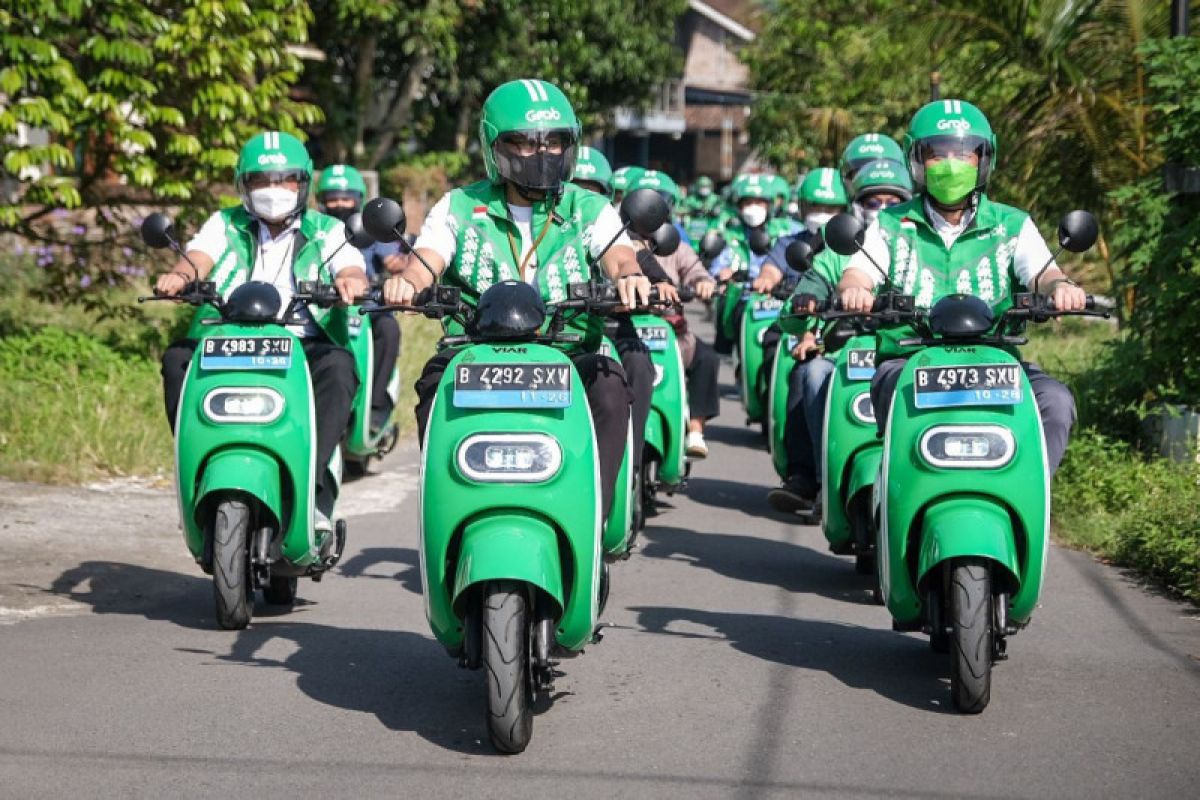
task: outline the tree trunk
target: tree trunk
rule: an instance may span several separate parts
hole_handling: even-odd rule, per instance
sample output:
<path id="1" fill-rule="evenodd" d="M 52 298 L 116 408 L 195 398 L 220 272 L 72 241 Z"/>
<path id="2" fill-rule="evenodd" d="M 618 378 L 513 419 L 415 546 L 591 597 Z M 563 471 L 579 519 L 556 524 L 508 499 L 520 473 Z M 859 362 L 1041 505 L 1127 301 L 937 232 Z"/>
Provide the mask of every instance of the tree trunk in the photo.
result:
<path id="1" fill-rule="evenodd" d="M 367 169 L 377 169 L 392 149 L 398 134 L 410 123 L 413 104 L 423 84 L 424 74 L 433 60 L 427 46 L 422 45 L 416 52 L 405 77 L 397 92 L 391 108 L 380 130 L 380 137 L 366 163 Z"/>
<path id="2" fill-rule="evenodd" d="M 359 162 L 366 153 L 365 134 L 373 93 L 373 79 L 378 40 L 378 34 L 372 31 L 364 33 L 358 51 L 354 77 L 354 107 L 356 111 L 355 133 L 352 148 L 353 160 Z"/>

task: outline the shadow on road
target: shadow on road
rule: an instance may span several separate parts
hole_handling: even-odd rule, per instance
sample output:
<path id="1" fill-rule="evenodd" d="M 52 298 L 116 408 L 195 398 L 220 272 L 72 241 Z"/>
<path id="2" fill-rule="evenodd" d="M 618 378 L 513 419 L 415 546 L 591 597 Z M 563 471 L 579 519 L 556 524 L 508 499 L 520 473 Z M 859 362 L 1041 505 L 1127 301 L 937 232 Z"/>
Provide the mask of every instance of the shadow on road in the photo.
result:
<path id="1" fill-rule="evenodd" d="M 726 512 L 735 511 L 751 516 L 776 522 L 789 522 L 800 525 L 798 516 L 784 514 L 775 511 L 769 506 L 766 498 L 769 487 L 758 483 L 747 483 L 719 478 L 695 476 L 689 478 L 686 494 L 689 499 L 700 505 L 713 507 Z"/>
<path id="2" fill-rule="evenodd" d="M 96 614 L 123 614 L 142 615 L 151 620 L 169 621 L 182 627 L 215 629 L 213 592 L 211 580 L 203 577 L 137 565 L 107 561 L 86 561 L 65 571 L 51 584 L 48 592 L 90 606 Z"/>
<path id="3" fill-rule="evenodd" d="M 296 675 L 297 687 L 315 701 L 338 708 L 372 714 L 390 731 L 412 731 L 435 745 L 457 752 L 488 755 L 493 753 L 486 734 L 484 684 L 482 673 L 462 671 L 434 639 L 408 631 L 343 628 L 305 622 L 275 621 L 241 631 L 227 655 L 214 654 L 221 661 L 256 667 L 285 669 Z M 294 644 L 296 650 L 282 660 L 265 656 L 259 651 L 276 639 Z"/>
<path id="4" fill-rule="evenodd" d="M 825 672 L 851 688 L 871 690 L 890 700 L 919 710 L 937 713 L 951 713 L 946 685 L 949 675 L 949 657 L 933 653 L 925 642 L 903 634 L 846 624 L 759 614 L 729 613 L 665 607 L 632 607 L 642 629 L 648 633 L 699 639 L 724 639 L 739 651 L 761 659 L 801 669 Z M 698 625 L 715 630 L 715 635 L 670 629 L 676 623 Z"/>
<path id="5" fill-rule="evenodd" d="M 640 553 L 646 557 L 684 561 L 735 580 L 777 586 L 790 592 L 814 594 L 843 602 L 874 605 L 871 595 L 872 577 L 855 573 L 853 561 L 787 542 L 750 536 L 701 531 L 650 524 L 642 534 L 644 543 Z"/>
<path id="6" fill-rule="evenodd" d="M 766 441 L 762 433 L 761 424 L 746 425 L 726 424 L 710 422 L 705 427 L 704 432 L 705 438 L 710 441 L 737 447 L 759 450 L 766 454 Z M 722 410 L 726 412 L 721 418 L 729 417 L 732 422 L 735 414 L 739 421 L 744 418 L 745 413 L 741 405 L 728 405 Z"/>
<path id="7" fill-rule="evenodd" d="M 419 555 L 415 549 L 396 547 L 376 547 L 363 549 L 339 564 L 336 571 L 344 577 L 392 580 L 399 581 L 406 590 L 419 595 L 423 592 L 422 578 L 420 574 Z M 404 568 L 394 572 L 387 569 L 383 572 L 369 570 L 378 565 L 398 565 Z"/>

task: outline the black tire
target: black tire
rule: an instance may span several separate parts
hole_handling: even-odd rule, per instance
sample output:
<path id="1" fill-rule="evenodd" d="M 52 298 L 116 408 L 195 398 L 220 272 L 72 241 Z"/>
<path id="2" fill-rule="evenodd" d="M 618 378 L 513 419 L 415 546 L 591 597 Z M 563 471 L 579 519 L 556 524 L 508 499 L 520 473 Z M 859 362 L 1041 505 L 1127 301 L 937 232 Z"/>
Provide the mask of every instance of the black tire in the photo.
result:
<path id="1" fill-rule="evenodd" d="M 951 640 L 951 689 L 953 705 L 959 712 L 974 714 L 982 712 L 990 701 L 990 683 L 993 658 L 993 600 L 991 592 L 991 577 L 989 565 L 983 559 L 963 559 L 954 563 L 950 579 L 948 611 L 952 629 Z"/>
<path id="2" fill-rule="evenodd" d="M 496 581 L 485 585 L 483 594 L 482 633 L 482 662 L 485 668 L 487 688 L 487 721 L 489 736 L 494 747 L 503 754 L 516 754 L 525 750 L 532 735 L 532 696 L 530 646 L 532 618 L 524 585 L 511 581 Z"/>
<path id="3" fill-rule="evenodd" d="M 296 598 L 298 579 L 293 576 L 272 575 L 267 586 L 263 590 L 264 600 L 269 604 L 279 606 L 293 606 Z"/>
<path id="4" fill-rule="evenodd" d="M 250 623 L 253 607 L 253 585 L 250 578 L 249 557 L 247 543 L 250 524 L 250 509 L 245 503 L 235 500 L 224 500 L 217 506 L 213 529 L 213 583 L 217 622 L 223 630 L 242 630 Z"/>
<path id="5" fill-rule="evenodd" d="M 364 478 L 369 473 L 369 457 L 347 457 L 343 459 L 343 474 L 346 479 L 351 480 L 356 480 Z"/>

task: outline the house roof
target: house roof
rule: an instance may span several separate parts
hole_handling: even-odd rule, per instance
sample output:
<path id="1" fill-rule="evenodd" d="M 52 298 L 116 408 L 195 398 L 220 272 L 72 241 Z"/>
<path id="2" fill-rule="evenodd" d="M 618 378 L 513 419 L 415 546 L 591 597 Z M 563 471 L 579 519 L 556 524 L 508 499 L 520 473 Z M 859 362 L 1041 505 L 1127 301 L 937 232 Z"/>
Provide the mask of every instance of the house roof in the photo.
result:
<path id="1" fill-rule="evenodd" d="M 756 36 L 755 32 L 747 26 L 752 20 L 750 4 L 747 0 L 710 0 L 706 2 L 699 0 L 689 0 L 689 9 L 703 16 L 735 36 L 747 42 L 754 40 Z"/>

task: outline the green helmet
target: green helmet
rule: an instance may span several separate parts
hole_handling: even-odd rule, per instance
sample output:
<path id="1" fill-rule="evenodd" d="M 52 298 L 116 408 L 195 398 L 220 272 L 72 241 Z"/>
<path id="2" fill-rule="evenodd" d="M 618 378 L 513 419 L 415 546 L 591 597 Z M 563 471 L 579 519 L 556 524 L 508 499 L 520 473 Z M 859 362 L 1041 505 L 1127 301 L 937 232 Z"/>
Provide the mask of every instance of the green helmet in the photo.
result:
<path id="1" fill-rule="evenodd" d="M 985 187 L 993 169 L 998 150 L 996 137 L 985 115 L 975 106 L 968 102 L 959 100 L 938 100 L 923 106 L 913 117 L 904 141 L 904 148 L 913 183 L 919 192 L 928 193 L 925 161 L 936 155 L 964 156 L 973 155 L 977 157 L 978 163 L 973 189 L 968 190 L 968 195 Z M 944 202 L 951 203 L 957 201 L 936 197 Z M 958 160 L 954 158 L 943 158 L 946 162 Z"/>
<path id="2" fill-rule="evenodd" d="M 808 172 L 800 186 L 798 199 L 802 205 L 846 206 L 849 202 L 843 182 L 837 170 L 826 167 L 812 170 Z"/>
<path id="3" fill-rule="evenodd" d="M 760 198 L 770 201 L 773 196 L 772 176 L 757 174 L 742 174 L 737 176 L 731 184 L 730 201 L 735 205 L 747 198 Z"/>
<path id="4" fill-rule="evenodd" d="M 866 164 L 879 159 L 889 159 L 901 162 L 905 161 L 904 152 L 896 141 L 887 135 L 879 133 L 867 133 L 855 137 L 843 151 L 840 164 L 841 172 L 846 182 L 850 183 L 858 170 Z"/>
<path id="5" fill-rule="evenodd" d="M 777 202 L 786 202 L 790 194 L 790 187 L 787 179 L 780 175 L 770 175 L 771 193 Z"/>
<path id="6" fill-rule="evenodd" d="M 505 83 L 494 89 L 483 104 L 479 133 L 488 177 L 494 183 L 511 182 L 521 190 L 556 193 L 573 175 L 581 126 L 569 101 L 560 89 L 551 83 L 535 79 L 522 79 Z"/>
<path id="7" fill-rule="evenodd" d="M 359 209 L 364 202 L 367 191 L 365 182 L 360 172 L 351 165 L 338 164 L 327 167 L 321 171 L 316 187 L 317 201 L 321 211 L 326 212 L 324 205 L 328 199 L 350 198 L 356 202 L 355 210 Z"/>
<path id="8" fill-rule="evenodd" d="M 693 184 L 689 194 L 699 197 L 706 197 L 712 194 L 714 187 L 714 182 L 709 176 L 700 176 Z"/>
<path id="9" fill-rule="evenodd" d="M 662 171 L 646 169 L 638 173 L 630 183 L 627 191 L 649 188 L 658 192 L 673 211 L 680 199 L 680 193 L 677 183 L 668 175 Z"/>
<path id="10" fill-rule="evenodd" d="M 912 181 L 904 164 L 890 159 L 880 159 L 866 164 L 857 171 L 852 184 L 852 193 L 855 201 L 870 194 L 883 193 L 895 194 L 906 200 L 912 197 Z"/>
<path id="11" fill-rule="evenodd" d="M 270 131 L 255 135 L 241 148 L 235 171 L 235 184 L 246 210 L 253 215 L 273 222 L 286 220 L 303 210 L 306 205 L 313 172 L 312 159 L 302 142 L 294 136 L 284 132 Z M 296 204 L 289 209 L 269 208 L 263 204 L 269 201 L 252 202 L 251 191 L 248 182 L 250 175 L 267 173 L 272 179 L 293 178 L 300 184 Z"/>
<path id="12" fill-rule="evenodd" d="M 606 194 L 611 197 L 613 190 L 613 170 L 603 153 L 593 147 L 581 146 L 578 151 L 578 155 L 571 181 L 586 181 L 596 183 L 602 186 Z"/>

